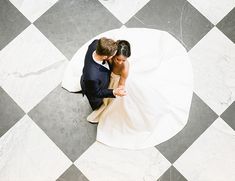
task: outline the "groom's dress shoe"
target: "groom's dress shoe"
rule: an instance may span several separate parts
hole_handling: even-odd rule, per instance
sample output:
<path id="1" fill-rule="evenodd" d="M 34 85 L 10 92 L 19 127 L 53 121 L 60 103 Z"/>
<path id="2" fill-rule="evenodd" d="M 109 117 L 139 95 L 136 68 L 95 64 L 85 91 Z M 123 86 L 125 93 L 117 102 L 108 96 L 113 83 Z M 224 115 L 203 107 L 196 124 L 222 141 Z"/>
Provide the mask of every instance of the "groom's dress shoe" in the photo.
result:
<path id="1" fill-rule="evenodd" d="M 93 122 L 87 121 L 91 124 L 98 124 L 98 122 Z"/>

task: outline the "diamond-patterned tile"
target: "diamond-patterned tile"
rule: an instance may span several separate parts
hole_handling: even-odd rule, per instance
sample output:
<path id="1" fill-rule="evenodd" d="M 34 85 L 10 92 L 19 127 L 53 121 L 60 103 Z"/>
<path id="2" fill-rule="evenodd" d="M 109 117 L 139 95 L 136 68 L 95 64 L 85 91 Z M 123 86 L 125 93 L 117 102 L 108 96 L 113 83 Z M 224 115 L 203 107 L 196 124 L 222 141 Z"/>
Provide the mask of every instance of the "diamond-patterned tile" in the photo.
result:
<path id="1" fill-rule="evenodd" d="M 166 31 L 172 34 L 181 41 L 181 42 L 189 51 L 210 29 L 214 26 L 208 20 L 189 3 L 185 0 L 152 0 L 146 5 L 131 19 L 126 23 L 126 27 L 140 27 L 158 29 Z"/>
<path id="2" fill-rule="evenodd" d="M 85 0 L 79 0 L 81 1 L 73 0 L 62 0 L 57 3 L 44 14 L 36 21 L 34 23 L 54 45 L 64 53 L 68 59 L 71 59 L 74 54 L 82 45 L 95 36 L 99 34 L 108 30 L 121 27 L 122 24 L 98 1 L 89 1 L 89 3 Z"/>
<path id="3" fill-rule="evenodd" d="M 211 124 L 215 121 L 218 116 L 195 94 L 194 93 L 190 110 L 189 119 L 187 125 L 177 134 L 172 138 L 167 141 L 160 144 L 155 147 L 172 163 L 174 163 L 191 145 Z"/>
<path id="4" fill-rule="evenodd" d="M 23 111 L 5 91 L 0 87 L 0 137 L 8 131 L 16 122 L 22 118 L 25 113 Z"/>
<path id="5" fill-rule="evenodd" d="M 30 25 L 30 23 L 8 0 L 1 0 L 0 3 L 0 50 L 3 48 L 19 34 L 28 26 Z"/>
<path id="6" fill-rule="evenodd" d="M 156 181 L 187 181 L 187 179 L 173 166 L 172 166 Z"/>
<path id="7" fill-rule="evenodd" d="M 216 25 L 229 39 L 233 41 L 234 44 L 235 42 L 235 8 L 233 8 L 229 14 Z"/>
<path id="8" fill-rule="evenodd" d="M 220 118 L 218 118 L 192 145 L 174 164 L 175 168 L 181 172 L 188 180 L 207 181 L 211 180 L 215 181 L 230 180 L 235 180 L 235 171 L 234 173 L 235 167 L 234 165 L 235 161 L 234 153 L 235 147 L 235 131 Z"/>
<path id="9" fill-rule="evenodd" d="M 71 164 L 71 162 L 63 153 L 46 135 L 26 114 L 22 119 L 18 122 L 5 134 L 0 138 L 0 180 L 3 181 L 49 181 L 54 180 L 60 176 Z"/>
<path id="10" fill-rule="evenodd" d="M 88 181 L 88 180 L 77 167 L 74 164 L 70 166 L 56 181 Z"/>
<path id="11" fill-rule="evenodd" d="M 59 0 L 39 0 L 41 1 L 35 0 L 9 0 L 20 12 L 32 22 L 33 22 L 45 12 Z"/>
<path id="12" fill-rule="evenodd" d="M 186 0 L 188 1 L 196 8 L 208 19 L 215 25 L 225 16 L 235 7 L 235 1 L 233 0 L 196 0 Z"/>
<path id="13" fill-rule="evenodd" d="M 33 25 L 31 25 L 26 29 L 10 43 L 0 52 L 0 84 L 2 87 L 14 100 L 26 113 L 31 109 L 38 103 L 52 90 L 58 85 L 62 78 L 65 66 L 68 61 L 54 46 L 42 33 Z"/>
<path id="14" fill-rule="evenodd" d="M 30 111 L 29 115 L 44 131 L 56 144 L 73 162 L 95 141 L 96 133 L 96 129 L 97 125 L 90 124 L 86 119 L 86 118 L 91 111 L 89 104 L 86 97 L 84 97 L 80 94 L 74 94 L 70 93 L 63 89 L 59 86 L 55 89 L 43 100 L 32 110 Z"/>
<path id="15" fill-rule="evenodd" d="M 114 0 L 101 0 L 97 1 L 79 0 L 0 0 L 0 181 L 45 181 L 50 180 L 65 181 L 112 180 L 184 181 L 190 180 L 205 181 L 235 180 L 234 169 L 235 131 L 235 63 L 235 0 L 229 0 L 134 0 L 130 1 Z M 60 87 L 59 83 L 62 79 L 62 74 L 68 59 L 81 57 L 74 55 L 80 47 L 97 35 L 112 29 L 124 27 L 140 27 L 164 30 L 174 35 L 187 49 L 193 65 L 195 84 L 195 90 L 188 122 L 184 129 L 172 138 L 152 148 L 141 150 L 129 150 L 112 148 L 95 141 L 97 125 L 88 123 L 86 118 L 91 111 L 87 99 L 80 94 L 69 93 Z"/>
<path id="16" fill-rule="evenodd" d="M 216 113 L 220 115 L 235 99 L 235 47 L 234 43 L 227 38 L 224 34 L 215 27 L 189 52 L 189 54 L 193 66 L 195 87 L 194 89 L 197 94 L 202 98 L 204 102 L 208 104 Z"/>
<path id="17" fill-rule="evenodd" d="M 137 12 L 147 4 L 150 0 L 134 0 L 130 1 L 116 0 L 99 0 L 110 12 L 124 24 Z"/>
<path id="18" fill-rule="evenodd" d="M 235 102 L 233 102 L 229 107 L 229 108 L 224 111 L 226 112 L 223 112 L 223 113 L 220 117 L 230 126 L 235 130 Z"/>
<path id="19" fill-rule="evenodd" d="M 118 149 L 107 146 L 101 143 L 96 141 L 85 153 L 78 158 L 74 164 L 76 165 L 89 180 L 102 181 L 106 180 L 109 181 L 124 181 L 131 180 L 129 181 L 148 180 L 156 180 L 169 168 L 171 164 L 162 156 L 160 152 L 153 147 L 145 149 L 139 150 L 134 150 Z"/>

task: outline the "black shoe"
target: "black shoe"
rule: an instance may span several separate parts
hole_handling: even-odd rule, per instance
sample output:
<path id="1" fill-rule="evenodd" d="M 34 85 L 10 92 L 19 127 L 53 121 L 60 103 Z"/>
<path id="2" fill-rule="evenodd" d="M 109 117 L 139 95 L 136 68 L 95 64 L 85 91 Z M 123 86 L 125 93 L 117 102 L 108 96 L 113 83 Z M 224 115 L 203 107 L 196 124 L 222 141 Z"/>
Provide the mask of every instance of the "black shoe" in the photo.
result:
<path id="1" fill-rule="evenodd" d="M 98 122 L 93 122 L 87 121 L 91 124 L 98 124 Z"/>

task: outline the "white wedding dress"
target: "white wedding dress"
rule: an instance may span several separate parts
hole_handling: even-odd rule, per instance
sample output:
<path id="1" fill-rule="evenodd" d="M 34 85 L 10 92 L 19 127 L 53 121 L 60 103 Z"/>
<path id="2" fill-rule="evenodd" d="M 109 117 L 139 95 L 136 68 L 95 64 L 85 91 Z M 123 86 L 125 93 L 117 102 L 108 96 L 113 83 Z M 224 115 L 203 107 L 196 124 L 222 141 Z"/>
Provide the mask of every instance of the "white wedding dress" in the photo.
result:
<path id="1" fill-rule="evenodd" d="M 92 122 L 98 122 L 97 133 L 97 140 L 105 144 L 113 147 L 129 149 L 140 149 L 154 146 L 172 137 L 184 128 L 187 122 L 193 93 L 193 83 L 192 68 L 185 49 L 175 38 L 166 32 L 152 29 L 138 28 L 117 29 L 106 32 L 96 37 L 97 38 L 104 36 L 115 39 L 125 39 L 129 41 L 131 45 L 132 55 L 128 60 L 130 65 L 129 75 L 126 82 L 127 95 L 123 97 L 111 98 L 105 98 L 104 103 L 101 108 L 92 112 L 87 119 Z M 71 92 L 76 91 L 80 88 L 78 85 L 83 65 L 83 61 L 87 47 L 92 40 L 81 48 L 81 50 L 74 57 L 69 64 L 66 71 L 62 82 L 62 86 Z M 120 76 L 112 73 L 109 87 L 113 88 L 117 87 Z"/>

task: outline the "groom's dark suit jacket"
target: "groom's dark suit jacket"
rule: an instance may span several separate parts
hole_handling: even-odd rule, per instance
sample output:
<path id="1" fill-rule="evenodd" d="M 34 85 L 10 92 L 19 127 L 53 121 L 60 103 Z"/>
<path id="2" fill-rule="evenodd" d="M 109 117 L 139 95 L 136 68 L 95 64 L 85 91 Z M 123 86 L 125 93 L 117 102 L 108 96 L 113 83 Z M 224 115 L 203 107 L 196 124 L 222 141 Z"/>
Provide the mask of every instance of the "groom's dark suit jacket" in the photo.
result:
<path id="1" fill-rule="evenodd" d="M 113 89 L 108 89 L 111 71 L 103 66 L 99 64 L 94 61 L 92 55 L 96 48 L 98 40 L 94 40 L 89 46 L 86 54 L 84 63 L 83 72 L 80 83 L 81 83 L 82 93 L 86 95 L 93 110 L 97 109 L 101 106 L 103 102 L 103 98 L 105 98 L 110 97 L 112 98 L 116 97 L 113 95 Z"/>

